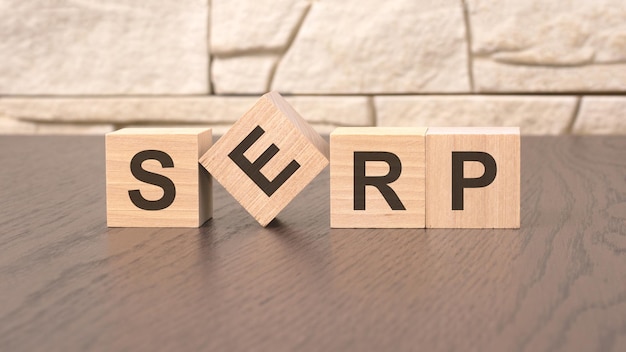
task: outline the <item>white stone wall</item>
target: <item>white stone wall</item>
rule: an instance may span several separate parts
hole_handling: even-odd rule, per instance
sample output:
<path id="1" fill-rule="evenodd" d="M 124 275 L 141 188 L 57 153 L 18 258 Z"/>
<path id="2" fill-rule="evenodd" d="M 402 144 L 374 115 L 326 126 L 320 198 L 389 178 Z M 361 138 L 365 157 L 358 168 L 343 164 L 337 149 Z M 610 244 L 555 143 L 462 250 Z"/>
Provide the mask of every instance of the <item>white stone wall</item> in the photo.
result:
<path id="1" fill-rule="evenodd" d="M 337 126 L 520 126 L 524 134 L 626 134 L 626 0 L 236 0 L 1 0 L 0 11 L 0 133 L 102 133 L 130 125 L 212 125 L 222 133 L 266 91 L 279 90 L 320 132 L 328 132 Z"/>

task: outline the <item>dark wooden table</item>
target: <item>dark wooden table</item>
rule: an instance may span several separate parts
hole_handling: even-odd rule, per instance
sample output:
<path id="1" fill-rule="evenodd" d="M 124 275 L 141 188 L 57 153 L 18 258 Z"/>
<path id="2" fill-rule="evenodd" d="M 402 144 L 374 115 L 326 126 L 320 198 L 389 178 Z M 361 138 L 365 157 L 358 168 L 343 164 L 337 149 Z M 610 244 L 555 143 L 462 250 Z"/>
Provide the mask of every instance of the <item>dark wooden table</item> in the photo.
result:
<path id="1" fill-rule="evenodd" d="M 4 137 L 0 137 L 0 351 L 81 351 L 86 350 L 171 351 L 186 350 L 281 351 L 285 350 L 344 351 L 458 350 L 463 351 L 626 351 L 626 137 L 524 137 L 522 143 L 522 230 L 330 230 L 328 168 L 286 208 L 268 228 L 262 228 L 218 185 L 214 186 L 215 217 L 200 229 L 107 229 L 105 221 L 104 140 L 100 137 Z"/>

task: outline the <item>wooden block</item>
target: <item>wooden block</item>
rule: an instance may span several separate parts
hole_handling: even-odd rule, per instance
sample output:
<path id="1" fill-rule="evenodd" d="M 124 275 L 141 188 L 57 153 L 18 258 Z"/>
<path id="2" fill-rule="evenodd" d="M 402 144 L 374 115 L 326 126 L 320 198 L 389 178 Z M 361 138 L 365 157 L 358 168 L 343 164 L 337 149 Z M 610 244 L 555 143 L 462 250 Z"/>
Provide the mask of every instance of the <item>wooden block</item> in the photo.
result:
<path id="1" fill-rule="evenodd" d="M 356 128 L 337 128 L 331 134 L 331 165 L 330 169 L 331 187 L 331 228 L 425 228 L 425 140 L 426 128 L 354 127 Z"/>
<path id="2" fill-rule="evenodd" d="M 198 227 L 212 217 L 211 177 L 198 163 L 198 158 L 208 150 L 212 143 L 212 129 L 200 128 L 127 128 L 106 134 L 107 223 L 109 227 Z"/>
<path id="3" fill-rule="evenodd" d="M 312 179 L 328 165 L 328 144 L 277 92 L 271 92 L 262 96 L 252 108 L 238 120 L 224 136 L 206 153 L 201 157 L 200 162 L 262 226 L 266 226 Z"/>
<path id="4" fill-rule="evenodd" d="M 520 130 L 516 127 L 471 128 L 441 128 L 428 128 L 426 139 L 426 223 L 428 228 L 520 228 Z"/>

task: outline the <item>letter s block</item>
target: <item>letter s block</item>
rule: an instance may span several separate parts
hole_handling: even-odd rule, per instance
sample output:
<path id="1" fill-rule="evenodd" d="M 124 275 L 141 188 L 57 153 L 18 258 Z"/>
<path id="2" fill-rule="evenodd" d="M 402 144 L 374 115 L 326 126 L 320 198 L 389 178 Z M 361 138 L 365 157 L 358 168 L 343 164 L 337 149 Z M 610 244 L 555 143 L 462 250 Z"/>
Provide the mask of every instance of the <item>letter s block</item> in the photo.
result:
<path id="1" fill-rule="evenodd" d="M 426 166 L 427 170 L 426 187 L 426 224 L 428 228 L 520 228 L 520 132 L 518 127 L 491 127 L 487 128 L 473 127 L 428 128 L 426 139 Z"/>
<path id="2" fill-rule="evenodd" d="M 212 143 L 211 129 L 199 128 L 127 128 L 106 134 L 106 173 L 107 223 L 108 227 L 198 227 L 212 217 L 211 176 L 198 163 L 198 158 L 208 150 Z"/>
<path id="3" fill-rule="evenodd" d="M 271 92 L 262 96 L 253 107 L 238 120 L 225 135 L 221 137 L 211 149 L 201 157 L 200 162 L 211 174 L 262 226 L 266 226 L 312 179 L 328 165 L 328 144 L 277 92 Z"/>
<path id="4" fill-rule="evenodd" d="M 357 127 L 351 128 L 336 128 L 331 135 L 331 165 L 330 169 L 331 185 L 331 228 L 425 228 L 425 140 L 426 128 Z"/>

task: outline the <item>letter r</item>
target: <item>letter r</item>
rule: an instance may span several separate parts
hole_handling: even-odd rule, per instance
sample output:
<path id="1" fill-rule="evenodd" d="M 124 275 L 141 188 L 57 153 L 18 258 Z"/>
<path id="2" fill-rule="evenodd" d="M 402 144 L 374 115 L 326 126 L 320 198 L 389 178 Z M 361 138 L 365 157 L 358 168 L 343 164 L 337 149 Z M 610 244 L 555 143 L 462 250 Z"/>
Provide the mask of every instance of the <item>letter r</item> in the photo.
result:
<path id="1" fill-rule="evenodd" d="M 365 210 L 365 187 L 368 185 L 376 187 L 390 206 L 392 210 L 407 210 L 393 189 L 388 184 L 394 182 L 400 177 L 402 169 L 402 165 L 400 160 L 397 155 L 389 152 L 354 152 L 354 192 L 353 196 L 354 206 L 354 210 Z M 389 166 L 389 172 L 383 176 L 365 176 L 366 161 L 379 161 L 386 162 Z"/>

